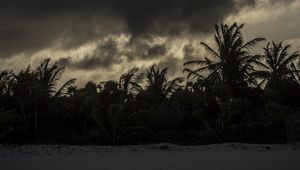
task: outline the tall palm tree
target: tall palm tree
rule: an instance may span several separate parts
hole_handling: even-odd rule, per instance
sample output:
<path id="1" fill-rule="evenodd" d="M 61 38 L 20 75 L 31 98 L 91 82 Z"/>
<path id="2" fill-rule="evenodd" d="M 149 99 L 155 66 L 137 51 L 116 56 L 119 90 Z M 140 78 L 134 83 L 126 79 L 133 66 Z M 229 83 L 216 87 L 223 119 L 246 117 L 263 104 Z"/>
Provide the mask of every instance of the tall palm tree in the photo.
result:
<path id="1" fill-rule="evenodd" d="M 14 96 L 18 101 L 19 107 L 22 114 L 22 119 L 25 125 L 23 130 L 26 132 L 29 131 L 30 126 L 30 122 L 33 116 L 33 108 L 35 96 L 36 94 L 34 90 L 35 84 L 37 80 L 37 77 L 34 71 L 28 66 L 27 68 L 14 75 L 15 80 L 16 80 L 13 86 L 13 90 Z"/>
<path id="2" fill-rule="evenodd" d="M 210 55 L 210 57 L 204 57 L 204 59 L 192 61 L 185 62 L 184 65 L 188 67 L 184 69 L 184 72 L 188 72 L 188 78 L 192 77 L 197 78 L 203 78 L 211 80 L 223 82 L 226 85 L 233 87 L 243 86 L 247 85 L 247 82 L 254 83 L 253 79 L 251 78 L 250 74 L 253 70 L 251 63 L 259 57 L 256 55 L 251 55 L 251 49 L 259 42 L 265 40 L 264 38 L 256 38 L 251 40 L 247 42 L 244 42 L 243 37 L 241 30 L 244 26 L 243 23 L 241 26 L 235 23 L 230 26 L 226 24 L 221 24 L 221 26 L 216 25 L 215 30 L 216 32 L 214 36 L 217 47 L 217 50 L 215 50 L 204 42 L 201 42 L 201 44 L 206 50 Z M 200 66 L 194 70 L 189 68 L 191 66 L 196 66 Z M 207 74 L 207 76 L 203 75 Z"/>
<path id="3" fill-rule="evenodd" d="M 75 79 L 69 80 L 65 83 L 56 91 L 57 84 L 59 80 L 59 74 L 63 71 L 64 67 L 58 66 L 57 62 L 51 65 L 50 62 L 50 58 L 43 61 L 35 70 L 32 70 L 29 65 L 25 70 L 22 70 L 19 74 L 15 75 L 16 82 L 14 85 L 14 94 L 19 100 L 20 106 L 23 116 L 25 120 L 34 119 L 34 132 L 36 133 L 38 129 L 38 112 L 43 108 L 50 103 L 50 98 L 52 97 L 56 98 L 66 93 L 68 87 L 72 85 L 75 81 Z M 28 109 L 25 108 L 26 103 L 28 105 Z M 34 115 L 29 114 L 34 112 Z M 26 113 L 26 109 L 28 112 L 30 113 Z"/>
<path id="4" fill-rule="evenodd" d="M 289 78 L 293 78 L 295 74 L 300 72 L 295 66 L 293 67 L 294 63 L 299 57 L 300 56 L 298 51 L 289 54 L 289 51 L 291 47 L 291 45 L 283 45 L 282 42 L 278 43 L 272 42 L 273 43 L 268 43 L 268 44 L 264 49 L 264 55 L 260 56 L 259 60 L 255 61 L 255 64 L 261 68 L 263 69 L 258 71 L 257 71 L 252 74 L 257 78 L 259 78 L 263 79 L 262 83 L 267 82 L 266 88 L 271 88 L 275 86 L 279 83 L 279 81 Z"/>

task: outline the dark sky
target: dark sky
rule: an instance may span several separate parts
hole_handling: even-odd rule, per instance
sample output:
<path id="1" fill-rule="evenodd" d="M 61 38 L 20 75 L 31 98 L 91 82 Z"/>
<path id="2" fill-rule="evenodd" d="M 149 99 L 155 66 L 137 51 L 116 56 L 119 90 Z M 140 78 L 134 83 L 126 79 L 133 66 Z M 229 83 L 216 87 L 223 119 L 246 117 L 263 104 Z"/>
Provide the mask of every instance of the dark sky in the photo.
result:
<path id="1" fill-rule="evenodd" d="M 20 69 L 29 64 L 36 64 L 46 57 L 51 57 L 67 67 L 65 78 L 79 77 L 79 84 L 90 79 L 97 81 L 108 79 L 113 79 L 121 73 L 133 66 L 138 66 L 145 68 L 153 64 L 169 67 L 173 74 L 180 72 L 183 61 L 200 55 L 203 50 L 199 48 L 199 41 L 211 42 L 211 34 L 215 24 L 225 22 L 231 23 L 235 21 L 246 23 L 245 33 L 247 38 L 262 36 L 270 40 L 293 42 L 296 48 L 300 47 L 299 33 L 300 23 L 299 17 L 300 0 L 294 0 L 54 0 L 50 1 L 44 0 L 1 0 L 0 5 L 0 69 L 9 68 Z"/>

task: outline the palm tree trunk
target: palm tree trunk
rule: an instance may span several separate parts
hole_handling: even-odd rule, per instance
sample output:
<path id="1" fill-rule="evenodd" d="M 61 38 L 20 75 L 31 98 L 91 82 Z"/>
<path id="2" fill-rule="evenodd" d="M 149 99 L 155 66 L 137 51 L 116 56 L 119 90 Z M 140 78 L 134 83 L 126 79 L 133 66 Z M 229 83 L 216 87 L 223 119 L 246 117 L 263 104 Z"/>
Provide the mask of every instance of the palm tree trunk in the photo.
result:
<path id="1" fill-rule="evenodd" d="M 37 114 L 38 110 L 36 106 L 35 107 L 34 115 L 35 113 L 34 118 L 34 129 L 35 135 L 37 133 L 38 127 L 38 122 L 37 117 L 38 115 Z"/>
<path id="2" fill-rule="evenodd" d="M 286 117 L 284 118 L 285 128 L 285 133 L 286 143 L 289 143 L 290 142 L 289 133 L 288 122 Z"/>
<path id="3" fill-rule="evenodd" d="M 86 131 L 86 129 L 87 121 L 85 117 L 84 120 L 82 130 L 82 134 L 84 135 Z"/>
<path id="4" fill-rule="evenodd" d="M 30 127 L 29 117 L 26 115 L 23 102 L 21 98 L 20 101 L 19 101 L 22 114 L 23 118 L 25 122 L 25 127 L 24 131 L 27 132 L 29 131 Z"/>
<path id="5" fill-rule="evenodd" d="M 26 115 L 24 110 L 24 106 L 21 98 L 19 102 L 21 110 L 24 120 L 25 118 L 26 120 Z"/>

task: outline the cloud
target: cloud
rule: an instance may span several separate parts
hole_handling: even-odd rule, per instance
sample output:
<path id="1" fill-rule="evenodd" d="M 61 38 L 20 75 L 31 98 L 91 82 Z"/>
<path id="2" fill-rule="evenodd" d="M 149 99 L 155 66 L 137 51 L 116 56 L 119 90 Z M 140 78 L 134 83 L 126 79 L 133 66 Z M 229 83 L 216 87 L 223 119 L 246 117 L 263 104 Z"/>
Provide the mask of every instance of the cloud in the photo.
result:
<path id="1" fill-rule="evenodd" d="M 238 22 L 247 23 L 243 31 L 248 39 L 248 36 L 252 38 L 257 37 L 265 37 L 269 41 L 283 41 L 300 37 L 300 32 L 296 30 L 298 30 L 300 26 L 299 16 L 300 14 L 299 8 L 300 8 L 300 0 L 257 0 L 257 4 L 255 8 L 247 9 L 243 10 L 237 15 L 230 17 L 226 21 L 232 22 L 236 21 Z"/>
<path id="2" fill-rule="evenodd" d="M 180 33 L 183 29 L 187 29 L 189 31 L 204 32 L 208 32 L 212 25 L 220 21 L 230 14 L 236 12 L 241 8 L 247 5 L 254 5 L 254 0 L 242 0 L 238 1 L 232 0 L 163 0 L 165 1 L 157 0 L 147 0 L 143 1 L 137 0 L 121 1 L 121 0 L 116 3 L 118 13 L 123 16 L 129 30 L 131 32 L 135 35 L 141 35 L 139 34 L 149 33 L 161 35 L 168 34 L 176 34 Z"/>
<path id="3" fill-rule="evenodd" d="M 146 37 L 134 38 L 130 37 L 129 39 L 125 44 L 123 48 L 123 53 L 127 58 L 130 61 L 141 59 L 148 60 L 158 58 L 162 56 L 166 53 L 167 53 L 168 48 L 167 50 L 166 44 L 161 44 L 165 42 L 155 42 L 153 38 L 154 37 Z"/>
<path id="4" fill-rule="evenodd" d="M 150 58 L 162 56 L 166 54 L 167 53 L 167 49 L 166 45 L 157 44 L 153 44 L 155 45 L 151 46 L 147 52 L 143 57 L 144 58 Z"/>
<path id="5" fill-rule="evenodd" d="M 295 1 L 297 0 L 265 0 L 266 2 L 270 4 L 278 3 L 287 4 Z"/>
<path id="6" fill-rule="evenodd" d="M 187 44 L 183 47 L 182 52 L 183 50 L 183 57 L 184 61 L 190 61 L 194 59 L 195 59 L 195 55 L 194 52 L 195 54 L 195 49 L 192 44 Z"/>
<path id="7" fill-rule="evenodd" d="M 29 0 L 25 1 L 17 0 L 0 0 L 0 68 L 23 68 L 29 64 L 35 65 L 46 57 L 50 57 L 54 60 L 59 59 L 59 63 L 67 67 L 64 75 L 68 78 L 78 77 L 81 84 L 91 79 L 99 81 L 117 78 L 127 68 L 137 66 L 145 69 L 154 64 L 163 67 L 169 67 L 169 73 L 175 76 L 182 75 L 182 64 L 186 61 L 192 60 L 205 55 L 205 51 L 199 44 L 202 40 L 210 45 L 214 45 L 212 33 L 215 24 L 223 22 L 230 23 L 237 21 L 241 23 L 247 23 L 242 33 L 245 33 L 245 40 L 257 37 L 265 37 L 269 40 L 286 41 L 294 39 L 298 40 L 300 35 L 298 30 L 300 23 L 298 18 L 300 5 L 299 0 L 51 0 Z M 292 45 L 296 48 L 300 46 Z"/>
<path id="8" fill-rule="evenodd" d="M 58 63 L 62 65 L 67 66 L 72 69 L 92 70 L 100 67 L 105 68 L 109 68 L 111 65 L 116 64 L 122 62 L 122 58 L 121 57 L 122 53 L 119 50 L 118 45 L 116 41 L 112 39 L 108 39 L 99 44 L 98 45 L 91 53 L 86 55 L 78 61 L 74 61 L 73 62 L 72 57 L 67 57 L 59 59 Z"/>
<path id="9" fill-rule="evenodd" d="M 91 52 L 87 54 L 82 57 L 74 57 L 76 56 L 70 57 L 63 57 L 59 59 L 58 63 L 63 66 L 66 66 L 72 69 L 91 70 L 99 68 L 109 68 L 114 65 L 129 62 L 141 60 L 155 60 L 163 57 L 168 54 L 169 50 L 165 44 L 161 44 L 153 42 L 146 41 L 142 42 L 141 41 L 133 43 L 127 40 L 128 41 L 120 42 L 117 38 L 116 40 L 114 36 L 106 40 L 102 40 Z"/>
<path id="10" fill-rule="evenodd" d="M 104 36 L 121 32 L 130 34 L 133 38 L 147 35 L 164 36 L 172 36 L 177 35 L 183 32 L 198 33 L 207 33 L 214 24 L 219 22 L 229 15 L 238 12 L 241 8 L 254 4 L 255 0 L 154 0 L 62 0 L 29 0 L 25 1 L 13 0 L 2 0 L 0 7 L 0 57 L 9 57 L 16 54 L 23 53 L 30 55 L 35 52 L 44 49 L 56 47 L 65 49 L 76 48 L 87 42 L 95 41 Z"/>
<path id="11" fill-rule="evenodd" d="M 3 15 L 0 10 L 0 21 L 1 25 L 0 30 L 0 57 L 9 57 L 15 54 L 22 53 L 27 53 L 29 56 L 33 53 L 37 51 L 53 47 L 65 49 L 76 48 L 88 42 L 97 40 L 97 39 L 107 35 L 117 33 L 123 30 L 120 25 L 120 23 L 114 22 L 113 19 L 108 21 L 107 19 L 101 16 L 92 16 L 90 17 L 79 14 L 69 15 L 64 14 L 60 16 L 52 15 L 39 18 L 25 15 L 9 16 Z"/>
<path id="12" fill-rule="evenodd" d="M 168 55 L 170 56 L 167 56 L 157 64 L 160 68 L 167 68 L 168 70 L 168 76 L 172 77 L 176 76 L 181 75 L 182 71 L 182 70 L 178 68 L 182 68 L 183 63 L 182 59 L 177 58 L 172 55 Z"/>

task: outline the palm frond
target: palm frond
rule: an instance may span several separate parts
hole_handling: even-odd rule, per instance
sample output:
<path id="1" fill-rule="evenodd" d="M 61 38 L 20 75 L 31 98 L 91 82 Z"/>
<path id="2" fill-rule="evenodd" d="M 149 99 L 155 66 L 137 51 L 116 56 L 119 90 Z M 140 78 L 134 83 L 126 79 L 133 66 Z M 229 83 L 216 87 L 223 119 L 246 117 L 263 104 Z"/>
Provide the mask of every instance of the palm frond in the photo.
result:
<path id="1" fill-rule="evenodd" d="M 76 79 L 71 79 L 69 80 L 62 85 L 59 90 L 55 93 L 54 97 L 58 97 L 62 95 L 64 94 L 62 93 L 65 93 L 69 87 L 73 85 L 75 83 Z"/>
<path id="2" fill-rule="evenodd" d="M 202 42 L 199 44 L 203 46 L 204 48 L 205 46 L 206 51 L 212 55 L 213 57 L 220 58 L 220 55 L 209 46 L 205 43 L 203 42 Z"/>
<path id="3" fill-rule="evenodd" d="M 258 45 L 256 44 L 262 41 L 265 41 L 267 39 L 263 38 L 256 38 L 254 39 L 253 39 L 244 44 L 241 48 L 244 49 L 242 48 L 250 49 L 256 45 Z"/>

